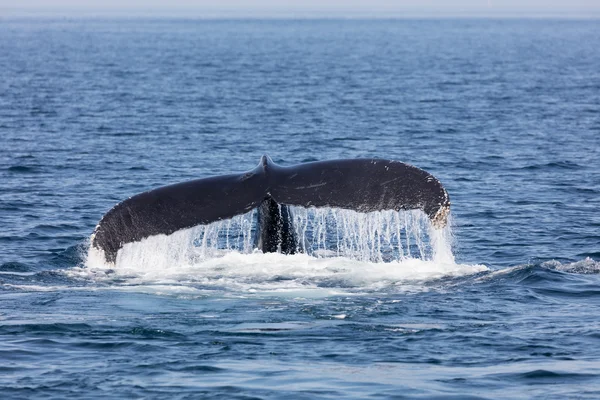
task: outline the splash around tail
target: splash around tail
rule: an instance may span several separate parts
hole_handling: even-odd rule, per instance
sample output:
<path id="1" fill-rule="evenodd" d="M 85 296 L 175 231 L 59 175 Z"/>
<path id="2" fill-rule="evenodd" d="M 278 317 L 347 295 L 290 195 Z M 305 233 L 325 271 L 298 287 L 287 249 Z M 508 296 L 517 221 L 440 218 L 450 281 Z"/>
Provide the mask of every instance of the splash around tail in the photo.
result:
<path id="1" fill-rule="evenodd" d="M 289 224 L 294 231 L 290 234 L 296 241 L 295 254 L 303 254 L 314 259 L 339 258 L 368 263 L 395 263 L 413 259 L 449 265 L 454 264 L 452 249 L 453 238 L 450 227 L 436 228 L 424 214 L 418 211 L 377 211 L 369 213 L 359 213 L 355 211 L 335 208 L 308 208 L 293 206 L 288 209 Z M 157 235 L 124 245 L 113 262 L 107 262 L 103 251 L 91 245 L 87 265 L 125 268 L 132 267 L 141 270 L 145 268 L 160 270 L 179 266 L 199 264 L 211 259 L 220 258 L 232 253 L 243 255 L 266 253 L 257 248 L 256 239 L 260 217 L 258 209 L 229 219 L 178 231 L 169 235 Z"/>
<path id="2" fill-rule="evenodd" d="M 450 228 L 436 229 L 423 213 L 415 211 L 398 212 L 388 211 L 361 213 L 349 210 L 289 207 L 301 251 L 294 254 L 264 253 L 254 247 L 253 238 L 256 227 L 256 210 L 230 219 L 179 231 L 170 235 L 158 235 L 125 245 L 119 252 L 115 263 L 107 264 L 102 252 L 91 245 L 85 269 L 78 272 L 89 278 L 110 284 L 115 289 L 138 291 L 179 296 L 210 296 L 223 292 L 257 296 L 276 296 L 323 297 L 388 292 L 400 292 L 430 290 L 429 282 L 441 279 L 462 277 L 486 271 L 487 266 L 457 264 L 451 251 L 452 237 Z"/>

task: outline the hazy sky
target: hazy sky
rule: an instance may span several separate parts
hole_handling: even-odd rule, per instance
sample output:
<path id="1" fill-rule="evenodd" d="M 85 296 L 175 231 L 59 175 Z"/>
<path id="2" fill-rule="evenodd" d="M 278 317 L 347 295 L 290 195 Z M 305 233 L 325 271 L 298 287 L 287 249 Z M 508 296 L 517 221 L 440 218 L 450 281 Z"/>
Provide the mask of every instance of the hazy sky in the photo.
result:
<path id="1" fill-rule="evenodd" d="M 481 13 L 487 14 L 506 13 L 544 14 L 551 13 L 576 13 L 584 15 L 588 12 L 596 13 L 600 12 L 600 0 L 430 0 L 289 0 L 285 1 L 265 0 L 70 0 L 0 0 L 0 9 L 8 9 L 60 11 L 69 9 L 73 11 L 107 11 L 111 10 L 132 12 L 153 11 L 158 12 L 187 9 L 200 13 L 203 11 L 218 10 L 240 13 L 256 13 L 267 12 L 284 13 L 288 12 L 335 13 L 405 13 L 417 12 L 437 14 L 458 14 Z"/>

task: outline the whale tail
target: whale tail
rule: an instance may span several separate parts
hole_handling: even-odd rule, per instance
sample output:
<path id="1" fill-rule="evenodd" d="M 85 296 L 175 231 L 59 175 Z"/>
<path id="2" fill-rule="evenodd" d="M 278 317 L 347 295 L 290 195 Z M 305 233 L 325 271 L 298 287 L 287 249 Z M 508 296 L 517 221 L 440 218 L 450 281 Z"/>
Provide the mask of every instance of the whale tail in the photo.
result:
<path id="1" fill-rule="evenodd" d="M 416 167 L 397 161 L 377 159 L 347 159 L 305 163 L 289 167 L 277 165 L 265 154 L 256 168 L 244 173 L 204 178 L 162 187 L 136 195 L 116 205 L 102 217 L 92 236 L 92 246 L 104 251 L 107 262 L 114 262 L 119 250 L 124 244 L 141 240 L 147 237 L 160 234 L 170 234 L 176 231 L 229 218 L 259 207 L 257 247 L 266 252 L 279 251 L 292 254 L 297 247 L 288 206 L 343 208 L 365 213 L 375 211 L 420 209 L 429 217 L 435 227 L 446 226 L 450 205 L 449 196 L 439 181 L 429 173 Z"/>

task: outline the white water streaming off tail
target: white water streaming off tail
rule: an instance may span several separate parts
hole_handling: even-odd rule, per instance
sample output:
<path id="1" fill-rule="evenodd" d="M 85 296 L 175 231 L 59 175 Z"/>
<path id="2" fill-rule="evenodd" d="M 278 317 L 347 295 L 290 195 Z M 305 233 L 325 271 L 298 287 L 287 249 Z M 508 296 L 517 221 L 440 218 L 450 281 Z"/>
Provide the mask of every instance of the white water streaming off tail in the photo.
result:
<path id="1" fill-rule="evenodd" d="M 452 237 L 450 228 L 434 229 L 424 214 L 418 211 L 385 211 L 366 213 L 337 209 L 322 209 L 293 207 L 291 211 L 301 252 L 292 256 L 275 253 L 265 254 L 255 249 L 254 237 L 256 228 L 255 213 L 251 212 L 230 219 L 179 231 L 171 235 L 160 235 L 125 245 L 119 252 L 114 266 L 105 265 L 103 253 L 90 247 L 85 274 L 92 274 L 96 279 L 123 280 L 129 285 L 167 284 L 191 286 L 201 290 L 266 291 L 298 291 L 319 289 L 331 294 L 337 289 L 344 291 L 367 291 L 404 286 L 409 282 L 422 281 L 451 276 L 461 276 L 488 270 L 484 265 L 456 265 L 451 248 Z"/>

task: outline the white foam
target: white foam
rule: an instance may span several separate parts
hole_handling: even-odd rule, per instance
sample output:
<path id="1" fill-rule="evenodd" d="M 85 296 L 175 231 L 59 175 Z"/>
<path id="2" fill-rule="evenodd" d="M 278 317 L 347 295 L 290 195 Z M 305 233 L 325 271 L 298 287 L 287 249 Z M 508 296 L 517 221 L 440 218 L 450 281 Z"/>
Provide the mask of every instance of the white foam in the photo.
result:
<path id="1" fill-rule="evenodd" d="M 124 264 L 111 269 L 109 274 L 103 273 L 97 267 L 79 271 L 79 273 L 87 273 L 97 280 L 126 280 L 128 285 L 142 285 L 147 284 L 162 285 L 173 284 L 173 291 L 181 291 L 181 285 L 192 285 L 206 289 L 219 289 L 249 292 L 297 292 L 298 297 L 306 297 L 299 292 L 317 290 L 308 297 L 340 294 L 355 290 L 379 290 L 412 282 L 467 275 L 487 270 L 483 265 L 465 265 L 412 258 L 388 263 L 374 263 L 340 257 L 328 258 L 317 258 L 305 254 L 287 255 L 276 253 L 265 254 L 258 252 L 247 254 L 236 252 L 228 252 L 222 256 L 185 264 L 172 264 L 165 268 L 156 265 Z"/>

